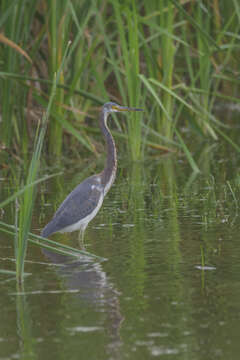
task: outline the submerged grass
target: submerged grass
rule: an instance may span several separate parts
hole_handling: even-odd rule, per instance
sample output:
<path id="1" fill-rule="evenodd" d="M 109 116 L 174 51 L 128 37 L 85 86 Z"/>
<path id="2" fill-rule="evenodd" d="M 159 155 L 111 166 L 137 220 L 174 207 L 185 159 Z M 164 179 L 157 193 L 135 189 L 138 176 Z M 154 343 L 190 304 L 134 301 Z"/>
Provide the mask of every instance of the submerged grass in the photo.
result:
<path id="1" fill-rule="evenodd" d="M 63 255 L 71 257 L 78 258 L 81 256 L 85 256 L 89 258 L 98 260 L 103 261 L 107 259 L 88 252 L 59 243 L 49 239 L 44 238 L 33 233 L 29 232 L 29 237 L 28 241 L 33 244 L 42 248 L 45 248 L 54 252 L 56 252 Z M 13 225 L 7 224 L 1 221 L 0 222 L 0 230 L 5 233 L 9 235 L 14 236 L 16 233 L 16 227 Z M 4 273 L 8 273 L 4 270 L 0 270 L 0 272 Z M 15 274 L 17 273 L 15 272 L 10 272 Z"/>

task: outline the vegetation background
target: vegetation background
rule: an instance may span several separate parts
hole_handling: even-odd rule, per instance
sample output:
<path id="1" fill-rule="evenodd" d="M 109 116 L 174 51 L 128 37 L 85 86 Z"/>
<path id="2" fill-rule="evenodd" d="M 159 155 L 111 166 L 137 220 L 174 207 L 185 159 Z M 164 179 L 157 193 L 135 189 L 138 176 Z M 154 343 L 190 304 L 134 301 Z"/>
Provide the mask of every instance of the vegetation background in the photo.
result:
<path id="1" fill-rule="evenodd" d="M 19 155 L 26 154 L 33 146 L 36 130 L 49 101 L 51 89 L 55 75 L 59 70 L 65 57 L 50 114 L 45 141 L 49 154 L 59 156 L 66 150 L 76 146 L 82 154 L 84 150 L 97 152 L 96 140 L 97 122 L 90 120 L 96 116 L 96 107 L 110 99 L 127 105 L 144 107 L 145 111 L 142 121 L 137 120 L 133 114 L 120 137 L 123 143 L 128 143 L 129 152 L 133 160 L 140 159 L 150 151 L 170 151 L 183 150 L 190 160 L 191 148 L 186 149 L 189 133 L 198 141 L 219 141 L 223 138 L 231 143 L 239 151 L 239 146 L 230 139 L 229 130 L 237 125 L 231 118 L 226 118 L 222 121 L 217 111 L 219 107 L 227 108 L 227 104 L 239 104 L 239 44 L 240 6 L 237 0 L 194 1 L 190 0 L 117 1 L 44 1 L 14 0 L 10 2 L 2 0 L 0 4 L 1 8 L 0 24 L 1 32 L 0 74 L 1 98 L 1 127 L 0 138 L 2 150 L 13 151 Z"/>

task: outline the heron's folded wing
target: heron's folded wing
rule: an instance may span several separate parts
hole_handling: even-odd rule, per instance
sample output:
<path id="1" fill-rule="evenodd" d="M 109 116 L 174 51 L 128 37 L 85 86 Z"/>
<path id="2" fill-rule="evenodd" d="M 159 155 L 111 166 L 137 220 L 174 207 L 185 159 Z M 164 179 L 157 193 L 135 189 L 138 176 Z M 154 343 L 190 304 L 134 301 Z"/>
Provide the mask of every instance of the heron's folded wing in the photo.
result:
<path id="1" fill-rule="evenodd" d="M 53 220 L 55 220 L 57 225 L 61 228 L 74 224 L 91 214 L 98 205 L 102 201 L 103 197 L 103 191 L 100 186 L 94 183 L 84 181 L 84 182 L 77 186 L 68 196 L 61 205 L 55 214 Z"/>

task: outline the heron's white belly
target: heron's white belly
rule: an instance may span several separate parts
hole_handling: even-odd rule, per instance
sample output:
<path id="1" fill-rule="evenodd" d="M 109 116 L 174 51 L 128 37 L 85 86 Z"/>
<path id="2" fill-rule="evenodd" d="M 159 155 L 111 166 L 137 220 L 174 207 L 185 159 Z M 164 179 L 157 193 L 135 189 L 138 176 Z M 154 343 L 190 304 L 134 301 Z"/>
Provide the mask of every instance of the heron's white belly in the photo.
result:
<path id="1" fill-rule="evenodd" d="M 100 198 L 97 206 L 93 211 L 93 212 L 88 215 L 84 218 L 75 223 L 64 228 L 59 231 L 60 233 L 71 232 L 78 230 L 84 231 L 88 224 L 96 215 L 100 209 L 102 205 L 104 196 L 103 197 L 103 193 Z"/>

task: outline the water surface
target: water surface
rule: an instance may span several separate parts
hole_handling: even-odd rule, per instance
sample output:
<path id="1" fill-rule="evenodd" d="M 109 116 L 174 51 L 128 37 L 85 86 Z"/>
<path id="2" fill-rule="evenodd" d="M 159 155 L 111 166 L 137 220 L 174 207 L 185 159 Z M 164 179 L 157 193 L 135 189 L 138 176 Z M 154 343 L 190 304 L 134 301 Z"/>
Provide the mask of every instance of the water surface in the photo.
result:
<path id="1" fill-rule="evenodd" d="M 193 174 L 191 168 L 185 162 L 168 156 L 136 164 L 120 163 L 117 180 L 104 202 L 102 210 L 90 224 L 86 232 L 85 245 L 88 251 L 108 259 L 103 262 L 97 262 L 85 257 L 74 260 L 33 246 L 29 246 L 26 269 L 31 275 L 26 278 L 23 289 L 16 288 L 16 282 L 12 277 L 1 274 L 1 285 L 0 360 L 17 358 L 30 359 L 155 359 L 238 359 L 240 348 L 239 338 L 240 328 L 240 248 L 239 233 L 240 223 L 238 211 L 239 187 L 238 176 L 239 160 L 220 157 L 220 150 L 205 158 L 202 151 L 201 174 Z M 37 205 L 35 210 L 32 231 L 38 233 L 51 216 L 60 202 L 75 185 L 82 180 L 83 172 L 77 168 L 40 186 Z M 12 239 L 1 233 L 1 268 L 14 270 Z M 78 247 L 78 233 L 66 234 L 56 234 L 51 238 Z M 13 222 L 13 211 L 9 206 L 3 217 L 6 222 Z"/>

